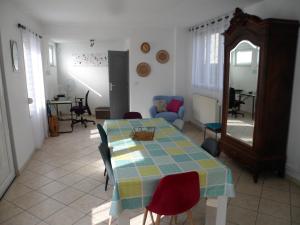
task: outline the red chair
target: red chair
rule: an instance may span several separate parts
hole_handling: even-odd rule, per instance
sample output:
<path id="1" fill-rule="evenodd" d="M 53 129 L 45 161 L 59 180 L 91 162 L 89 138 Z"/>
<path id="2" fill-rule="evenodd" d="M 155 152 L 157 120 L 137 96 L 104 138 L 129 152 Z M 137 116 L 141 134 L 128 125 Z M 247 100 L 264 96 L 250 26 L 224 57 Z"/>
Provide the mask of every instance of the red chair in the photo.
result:
<path id="1" fill-rule="evenodd" d="M 138 112 L 127 112 L 123 115 L 123 119 L 142 119 L 142 115 Z"/>
<path id="2" fill-rule="evenodd" d="M 197 204 L 200 198 L 200 187 L 199 176 L 197 172 L 188 172 L 179 174 L 169 175 L 161 179 L 158 185 L 150 203 L 146 208 L 144 215 L 143 225 L 145 224 L 149 210 L 150 212 L 152 221 L 154 222 L 152 212 L 157 213 L 156 225 L 160 225 L 160 220 L 162 215 L 171 216 L 171 224 L 174 216 L 176 221 L 176 215 L 186 212 L 189 221 L 193 225 L 193 222 L 191 208 Z"/>

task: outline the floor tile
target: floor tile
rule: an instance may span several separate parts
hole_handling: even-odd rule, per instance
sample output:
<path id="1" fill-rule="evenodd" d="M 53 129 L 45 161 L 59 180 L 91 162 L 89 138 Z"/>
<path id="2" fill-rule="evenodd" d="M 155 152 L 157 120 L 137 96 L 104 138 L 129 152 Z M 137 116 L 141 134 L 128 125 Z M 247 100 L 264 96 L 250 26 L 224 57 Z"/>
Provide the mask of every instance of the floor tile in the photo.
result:
<path id="1" fill-rule="evenodd" d="M 102 199 L 106 200 L 110 200 L 112 197 L 112 188 L 113 187 L 109 186 L 106 192 L 105 189 L 105 184 L 102 184 L 98 187 L 97 187 L 91 191 L 90 190 L 89 194 Z"/>
<path id="2" fill-rule="evenodd" d="M 291 196 L 291 203 L 293 206 L 300 207 L 300 194 L 292 193 Z"/>
<path id="3" fill-rule="evenodd" d="M 291 183 L 291 193 L 300 194 L 300 185 L 297 185 L 293 183 Z"/>
<path id="4" fill-rule="evenodd" d="M 58 179 L 70 173 L 70 171 L 59 168 L 57 168 L 53 170 L 48 173 L 45 174 L 45 176 L 46 176 L 53 179 Z"/>
<path id="5" fill-rule="evenodd" d="M 69 205 L 71 207 L 81 211 L 85 213 L 92 213 L 96 211 L 105 201 L 102 199 L 100 199 L 90 195 L 84 195 Z"/>
<path id="6" fill-rule="evenodd" d="M 27 209 L 30 208 L 35 205 L 47 199 L 47 196 L 36 191 L 32 191 L 14 200 L 13 203 L 19 207 L 23 209 Z"/>
<path id="7" fill-rule="evenodd" d="M 65 207 L 46 219 L 45 222 L 50 225 L 72 225 L 82 217 L 85 216 L 83 215 L 85 214 L 78 210 L 76 210 L 70 207 Z"/>
<path id="8" fill-rule="evenodd" d="M 21 212 L 23 213 L 19 214 L 11 219 L 7 221 L 0 225 L 35 225 L 41 222 L 42 221 L 32 215 L 26 212 Z"/>
<path id="9" fill-rule="evenodd" d="M 237 192 L 236 195 L 236 197 L 230 200 L 230 205 L 239 207 L 256 211 L 258 210 L 259 202 L 260 198 L 255 196 L 242 193 Z"/>
<path id="10" fill-rule="evenodd" d="M 85 194 L 85 193 L 70 187 L 71 188 L 67 188 L 60 192 L 53 195 L 52 198 L 55 199 L 60 202 L 67 205 L 73 202 Z"/>
<path id="11" fill-rule="evenodd" d="M 98 187 L 102 184 L 101 183 L 95 180 L 90 178 L 87 178 L 73 185 L 72 187 L 84 192 L 88 193 L 89 192 L 97 187 Z"/>
<path id="12" fill-rule="evenodd" d="M 9 201 L 13 201 L 15 199 L 27 193 L 32 191 L 32 189 L 22 184 L 15 182 L 10 186 L 10 187 L 6 193 L 4 197 L 5 199 Z"/>
<path id="13" fill-rule="evenodd" d="M 28 211 L 35 216 L 43 220 L 44 219 L 45 219 L 56 212 L 64 207 L 65 205 L 62 204 L 55 200 L 51 199 L 47 199 L 47 200 L 42 202 L 35 206 L 29 209 Z"/>
<path id="14" fill-rule="evenodd" d="M 47 184 L 52 182 L 53 180 L 44 176 L 38 175 L 33 179 L 29 180 L 29 181 L 24 183 L 24 185 L 33 189 L 38 189 L 43 186 Z"/>
<path id="15" fill-rule="evenodd" d="M 282 191 L 289 191 L 290 186 L 290 182 L 285 179 L 281 178 L 273 177 L 274 176 L 266 178 L 264 180 L 264 186 L 267 187 Z"/>
<path id="16" fill-rule="evenodd" d="M 64 184 L 68 185 L 72 185 L 84 179 L 85 177 L 82 175 L 76 173 L 72 173 L 70 174 L 69 174 L 58 179 L 58 181 Z"/>
<path id="17" fill-rule="evenodd" d="M 252 182 L 244 182 L 238 181 L 238 184 L 236 186 L 236 191 L 247 194 L 251 195 L 260 196 L 262 191 L 262 185 L 260 184 L 256 184 Z"/>
<path id="18" fill-rule="evenodd" d="M 73 163 L 69 163 L 62 167 L 61 168 L 72 172 L 84 166 L 80 163 L 72 162 Z"/>
<path id="19" fill-rule="evenodd" d="M 296 223 L 300 223 L 300 207 L 292 207 L 292 221 Z"/>
<path id="20" fill-rule="evenodd" d="M 287 220 L 278 218 L 268 215 L 262 214 L 258 214 L 257 221 L 256 220 L 256 225 L 290 225 L 290 220 Z"/>
<path id="21" fill-rule="evenodd" d="M 1 200 L 0 203 L 0 224 L 5 221 L 11 218 L 16 215 L 21 213 L 23 210 L 20 208 L 19 208 L 16 206 L 5 200 Z"/>
<path id="22" fill-rule="evenodd" d="M 237 207 L 229 206 L 228 209 L 228 214 L 227 212 L 228 219 L 226 219 L 232 223 L 239 225 L 255 225 L 255 224 L 257 213 L 254 211 Z M 248 219 L 245 219 L 246 218 Z"/>
<path id="23" fill-rule="evenodd" d="M 55 181 L 53 182 L 48 184 L 44 186 L 37 190 L 38 191 L 48 196 L 51 196 L 56 193 L 61 191 L 67 187 L 66 185 L 59 183 Z"/>
<path id="24" fill-rule="evenodd" d="M 286 204 L 279 203 L 277 202 L 262 198 L 260 201 L 259 210 L 259 212 L 265 214 L 280 218 L 286 219 L 290 219 L 290 205 Z"/>
<path id="25" fill-rule="evenodd" d="M 262 195 L 263 198 L 275 201 L 281 203 L 289 204 L 290 202 L 290 192 L 288 191 L 283 191 L 267 187 L 264 186 L 263 188 Z"/>
<path id="26" fill-rule="evenodd" d="M 51 171 L 56 168 L 56 167 L 43 163 L 42 165 L 35 167 L 33 167 L 35 168 L 31 171 L 38 174 L 43 175 Z"/>

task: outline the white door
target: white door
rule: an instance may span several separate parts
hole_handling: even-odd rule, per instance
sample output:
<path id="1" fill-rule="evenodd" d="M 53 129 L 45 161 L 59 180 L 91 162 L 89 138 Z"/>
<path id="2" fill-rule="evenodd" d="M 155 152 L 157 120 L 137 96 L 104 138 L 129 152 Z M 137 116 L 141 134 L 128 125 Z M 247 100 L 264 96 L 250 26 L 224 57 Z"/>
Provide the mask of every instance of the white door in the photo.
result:
<path id="1" fill-rule="evenodd" d="M 1 70 L 0 73 L 0 199 L 14 178 L 15 176 L 15 172 L 12 155 L 12 151 L 9 137 L 9 133 L 8 126 L 6 110 L 5 106 L 4 93 L 2 81 Z"/>

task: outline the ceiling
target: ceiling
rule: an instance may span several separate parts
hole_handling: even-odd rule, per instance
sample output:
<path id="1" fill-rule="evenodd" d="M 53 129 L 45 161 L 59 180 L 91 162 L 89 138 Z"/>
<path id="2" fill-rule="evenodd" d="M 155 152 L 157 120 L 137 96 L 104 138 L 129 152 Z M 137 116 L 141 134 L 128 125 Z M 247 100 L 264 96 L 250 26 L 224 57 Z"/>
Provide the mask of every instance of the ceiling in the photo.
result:
<path id="1" fill-rule="evenodd" d="M 78 36 L 78 38 L 86 36 L 105 39 L 106 34 L 128 32 L 128 30 L 143 27 L 160 27 L 164 28 L 168 27 L 185 26 L 192 25 L 223 14 L 232 10 L 236 7 L 244 7 L 261 0 L 11 0 L 23 11 L 42 23 L 45 30 L 44 32 L 56 40 L 63 40 Z"/>

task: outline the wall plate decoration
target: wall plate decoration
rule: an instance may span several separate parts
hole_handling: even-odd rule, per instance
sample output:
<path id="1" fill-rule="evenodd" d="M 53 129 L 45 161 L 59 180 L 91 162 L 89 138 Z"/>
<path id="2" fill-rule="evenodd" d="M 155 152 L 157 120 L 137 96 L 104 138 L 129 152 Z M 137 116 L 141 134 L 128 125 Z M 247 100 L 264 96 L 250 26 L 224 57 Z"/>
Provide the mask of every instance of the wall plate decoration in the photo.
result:
<path id="1" fill-rule="evenodd" d="M 12 63 L 13 71 L 17 72 L 19 69 L 19 62 L 18 51 L 17 42 L 13 40 L 10 40 L 11 55 Z"/>
<path id="2" fill-rule="evenodd" d="M 169 60 L 169 53 L 165 50 L 162 50 L 158 51 L 156 55 L 156 59 L 159 63 L 164 64 L 168 62 Z"/>
<path id="3" fill-rule="evenodd" d="M 149 52 L 151 48 L 149 43 L 147 42 L 143 42 L 140 47 L 141 51 L 144 53 L 148 53 Z"/>
<path id="4" fill-rule="evenodd" d="M 107 53 L 84 53 L 78 54 L 76 53 L 72 54 L 73 62 L 73 66 L 79 66 L 88 67 L 90 66 L 95 67 L 108 66 L 108 58 Z"/>
<path id="5" fill-rule="evenodd" d="M 144 62 L 140 63 L 137 66 L 136 70 L 137 74 L 141 77 L 146 77 L 150 74 L 151 70 L 151 68 L 149 64 Z"/>

